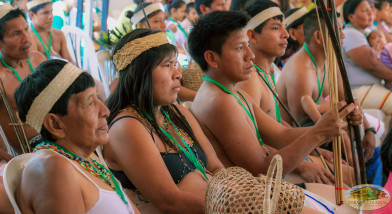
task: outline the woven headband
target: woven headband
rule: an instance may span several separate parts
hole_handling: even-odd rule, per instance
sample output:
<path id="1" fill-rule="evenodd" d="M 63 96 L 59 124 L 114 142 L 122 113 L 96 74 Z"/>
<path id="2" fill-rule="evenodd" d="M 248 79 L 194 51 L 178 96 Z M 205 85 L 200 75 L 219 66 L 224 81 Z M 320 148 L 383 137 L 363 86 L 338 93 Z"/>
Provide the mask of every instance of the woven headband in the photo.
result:
<path id="1" fill-rule="evenodd" d="M 283 15 L 283 14 L 279 8 L 280 7 L 272 7 L 262 11 L 251 19 L 248 23 L 245 28 L 247 30 L 252 30 L 259 26 L 259 25 L 263 23 L 267 20 L 271 18 L 279 15 Z"/>
<path id="2" fill-rule="evenodd" d="M 6 3 L 0 6 L 0 19 L 4 17 L 6 15 L 12 10 L 14 10 L 14 8 L 10 5 L 12 4 Z"/>
<path id="3" fill-rule="evenodd" d="M 309 12 L 305 7 L 302 7 L 302 8 L 293 13 L 294 14 L 289 15 L 286 19 L 286 27 L 288 26 L 305 15 Z"/>
<path id="4" fill-rule="evenodd" d="M 168 40 L 165 33 L 161 32 L 153 34 L 140 38 L 136 39 L 128 43 L 121 48 L 113 57 L 113 62 L 115 66 L 118 71 L 124 70 L 131 62 L 141 54 L 146 51 L 152 48 L 157 47 L 158 47 L 165 44 L 169 44 Z"/>
<path id="5" fill-rule="evenodd" d="M 26 4 L 28 11 L 31 11 L 29 10 L 39 5 L 47 3 L 51 3 L 51 0 L 34 0 L 30 1 L 27 3 Z"/>
<path id="6" fill-rule="evenodd" d="M 26 119 L 26 123 L 31 126 L 39 132 L 40 132 L 42 127 L 43 121 L 45 117 L 53 107 L 58 100 L 76 79 L 83 71 L 78 68 L 71 63 L 67 63 L 63 68 L 49 84 L 34 100 L 27 114 Z"/>
<path id="7" fill-rule="evenodd" d="M 164 8 L 162 4 L 160 3 L 153 3 L 144 8 L 146 15 L 147 16 L 154 12 L 159 10 L 164 11 Z M 131 20 L 132 24 L 136 25 L 137 24 L 143 19 L 145 18 L 144 14 L 142 10 L 140 10 L 132 16 Z"/>

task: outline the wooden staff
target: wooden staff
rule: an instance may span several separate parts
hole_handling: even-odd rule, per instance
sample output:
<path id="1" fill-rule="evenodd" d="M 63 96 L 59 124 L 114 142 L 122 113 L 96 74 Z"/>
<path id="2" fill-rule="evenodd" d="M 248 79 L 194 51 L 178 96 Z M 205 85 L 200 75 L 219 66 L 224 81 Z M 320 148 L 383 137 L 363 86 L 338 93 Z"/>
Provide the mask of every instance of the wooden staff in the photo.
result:
<path id="1" fill-rule="evenodd" d="M 318 5 L 320 5 L 321 11 L 323 16 L 325 20 L 326 26 L 328 30 L 336 58 L 336 61 L 339 67 L 341 73 L 345 95 L 345 99 L 347 103 L 354 103 L 354 101 L 351 89 L 348 78 L 347 72 L 344 65 L 341 48 L 340 47 L 340 37 L 336 35 L 340 33 L 338 29 L 334 30 L 334 26 L 331 17 L 336 21 L 337 20 L 336 15 L 334 4 L 333 0 L 328 0 L 334 13 L 330 16 L 328 13 L 327 9 L 323 0 L 317 0 Z M 354 163 L 354 167 L 356 180 L 357 184 L 365 184 L 367 183 L 365 166 L 364 161 L 363 149 L 359 126 L 353 126 L 354 133 L 357 151 L 355 152 L 358 154 L 353 154 L 353 157 L 358 156 L 359 166 L 359 173 L 358 172 L 358 165 Z M 355 149 L 355 144 L 351 140 L 351 147 Z M 360 174 L 360 180 L 358 175 Z M 355 160 L 355 158 L 352 159 Z"/>
<path id="2" fill-rule="evenodd" d="M 3 83 L 2 79 L 0 77 L 0 95 L 8 114 L 8 116 L 11 122 L 10 125 L 13 127 L 19 143 L 19 145 L 22 151 L 22 153 L 27 153 L 31 152 L 30 146 L 22 123 L 19 118 L 18 115 L 15 116 L 12 110 L 12 108 L 7 96 Z"/>
<path id="3" fill-rule="evenodd" d="M 151 26 L 149 22 L 148 18 L 145 11 L 143 3 L 142 4 L 141 0 L 138 0 L 138 2 L 140 6 L 146 20 L 150 30 L 151 30 Z"/>
<path id="4" fill-rule="evenodd" d="M 1 125 L 0 126 L 0 134 L 1 138 L 3 141 L 6 147 L 7 151 L 8 154 L 14 157 L 18 155 L 17 154 L 12 147 L 9 142 L 7 138 Z"/>

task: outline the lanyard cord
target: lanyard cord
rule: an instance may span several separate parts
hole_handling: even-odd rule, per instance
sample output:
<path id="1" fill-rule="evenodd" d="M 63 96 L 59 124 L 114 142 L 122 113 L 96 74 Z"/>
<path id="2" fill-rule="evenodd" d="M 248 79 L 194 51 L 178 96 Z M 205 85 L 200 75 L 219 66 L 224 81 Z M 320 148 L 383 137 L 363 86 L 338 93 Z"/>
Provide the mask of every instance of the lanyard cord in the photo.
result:
<path id="1" fill-rule="evenodd" d="M 169 20 L 178 24 L 178 28 L 182 31 L 187 39 L 188 39 L 188 34 L 185 30 L 180 24 L 181 23 L 176 22 L 174 19 L 170 18 L 169 19 Z"/>
<path id="2" fill-rule="evenodd" d="M 281 115 L 278 102 L 277 101 L 274 92 L 273 95 L 275 104 L 276 114 L 276 119 L 277 119 L 280 124 L 281 122 Z M 272 86 L 268 78 L 266 73 L 258 66 L 257 65 L 257 64 L 253 62 L 253 64 L 256 68 L 259 71 L 257 72 L 261 72 L 263 73 L 266 80 L 269 86 L 272 88 Z M 274 77 L 271 73 L 273 83 L 275 87 L 275 91 L 277 94 L 276 88 L 276 84 L 274 78 Z"/>
<path id="3" fill-rule="evenodd" d="M 242 103 L 237 96 L 230 91 L 224 86 L 215 80 L 211 79 L 212 78 L 208 78 L 204 76 L 203 75 L 203 80 L 208 81 L 213 83 L 219 87 L 225 92 L 229 94 L 230 94 L 236 98 L 236 99 L 240 104 L 244 110 L 245 110 L 249 117 L 252 121 L 255 128 L 257 137 L 260 144 L 261 145 L 263 145 L 264 144 L 261 138 L 261 136 L 256 125 L 256 124 L 255 120 L 253 116 L 250 112 L 250 108 L 249 111 Z M 245 101 L 247 103 L 245 99 L 242 95 L 242 94 L 237 91 L 237 92 Z"/>
<path id="4" fill-rule="evenodd" d="M 4 60 L 0 54 L 0 59 L 3 64 L 14 72 L 14 74 L 21 83 L 22 81 L 22 79 L 21 78 L 15 69 L 7 64 Z M 28 58 L 26 59 L 29 65 L 29 67 L 32 74 L 34 70 L 31 63 L 29 59 Z"/>
<path id="5" fill-rule="evenodd" d="M 321 87 L 320 84 L 320 82 L 318 74 L 318 69 L 317 65 L 313 56 L 307 47 L 305 43 L 303 46 L 306 52 L 307 52 L 316 68 L 316 73 L 317 77 L 318 85 L 319 94 L 317 100 L 314 102 L 316 103 L 318 102 L 322 94 L 323 89 L 324 85 L 326 70 L 325 65 L 324 68 L 324 73 Z"/>
<path id="6" fill-rule="evenodd" d="M 52 37 L 50 31 L 49 33 L 49 37 L 48 48 L 46 48 L 46 47 L 38 32 L 36 30 L 32 24 L 31 27 L 31 28 L 35 34 L 38 38 L 42 45 L 44 49 L 48 59 L 50 59 L 51 45 L 51 39 Z"/>
<path id="7" fill-rule="evenodd" d="M 357 30 L 362 33 L 358 28 L 354 26 L 350 23 L 349 23 L 345 26 L 351 27 Z M 368 35 L 365 31 L 363 34 L 367 37 L 368 37 Z"/>

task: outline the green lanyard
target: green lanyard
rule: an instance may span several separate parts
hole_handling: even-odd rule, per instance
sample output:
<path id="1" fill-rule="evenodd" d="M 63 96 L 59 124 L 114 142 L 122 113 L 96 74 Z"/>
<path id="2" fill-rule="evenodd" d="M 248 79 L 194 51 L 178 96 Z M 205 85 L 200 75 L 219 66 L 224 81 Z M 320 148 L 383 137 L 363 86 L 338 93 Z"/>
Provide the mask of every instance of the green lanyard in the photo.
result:
<path id="1" fill-rule="evenodd" d="M 188 34 L 185 30 L 180 24 L 181 23 L 178 23 L 171 18 L 169 18 L 169 20 L 178 24 L 178 28 L 182 31 L 187 39 L 188 39 Z"/>
<path id="2" fill-rule="evenodd" d="M 255 120 L 253 116 L 250 112 L 242 103 L 237 96 L 230 91 L 224 86 L 215 80 L 211 79 L 212 78 L 208 78 L 204 76 L 201 78 L 206 81 L 212 82 L 213 83 L 219 87 L 225 92 L 229 94 L 230 94 L 235 97 L 242 107 L 246 112 L 252 121 L 254 125 L 256 132 L 257 137 L 260 144 L 261 145 L 263 145 L 264 144 L 261 138 L 260 134 L 256 125 L 256 124 Z M 245 101 L 246 103 L 246 100 L 238 90 L 237 92 Z"/>
<path id="3" fill-rule="evenodd" d="M 178 130 L 171 120 L 167 113 L 161 108 L 161 112 L 163 113 L 164 117 L 166 117 L 170 123 L 174 128 L 176 132 L 179 136 L 180 137 L 183 144 L 185 145 L 186 149 L 181 146 L 174 138 L 172 135 L 165 130 L 160 127 L 160 129 L 165 135 L 167 137 L 173 142 L 177 143 L 176 144 L 186 156 L 200 172 L 204 175 L 207 180 L 209 180 L 208 176 L 206 175 L 206 171 L 198 160 L 196 156 L 185 140 L 183 138 Z M 148 118 L 152 120 L 151 116 L 150 116 L 146 113 L 144 113 Z"/>
<path id="4" fill-rule="evenodd" d="M 357 30 L 362 33 L 363 32 L 359 31 L 359 29 L 354 26 L 350 23 L 349 23 L 345 26 L 351 27 Z M 364 34 L 367 38 L 368 36 L 368 35 L 365 31 Z"/>
<path id="5" fill-rule="evenodd" d="M 319 94 L 317 100 L 314 102 L 316 103 L 318 102 L 322 94 L 325 79 L 326 69 L 324 65 L 324 73 L 321 87 L 320 84 L 320 82 L 318 74 L 318 68 L 314 58 L 313 57 L 311 53 L 307 47 L 305 43 L 303 46 L 306 51 L 310 57 L 312 61 L 316 68 L 316 73 L 317 77 L 318 85 Z"/>
<path id="6" fill-rule="evenodd" d="M 15 69 L 7 64 L 4 60 L 0 54 L 0 59 L 3 64 L 7 67 L 12 70 L 19 81 L 22 82 L 22 79 L 21 78 Z M 29 59 L 28 58 L 26 59 L 29 65 L 31 73 L 33 73 L 34 70 L 31 63 Z"/>
<path id="7" fill-rule="evenodd" d="M 49 34 L 50 36 L 49 37 L 48 48 L 46 48 L 46 47 L 40 36 L 32 24 L 31 27 L 31 28 L 35 34 L 38 38 L 42 45 L 44 49 L 48 59 L 50 59 L 51 45 L 51 39 L 52 37 L 50 32 Z"/>
<path id="8" fill-rule="evenodd" d="M 274 96 L 272 97 L 274 97 L 276 113 L 276 117 L 279 123 L 281 123 L 281 115 L 279 107 L 279 105 L 276 99 L 275 94 L 273 94 Z M 259 67 L 253 62 L 253 64 L 256 68 L 258 71 L 263 73 L 266 80 L 269 86 L 272 88 L 272 87 L 271 83 L 270 83 L 266 73 Z M 274 78 L 274 77 L 271 73 L 273 83 L 275 87 L 275 93 L 276 91 L 276 84 Z"/>

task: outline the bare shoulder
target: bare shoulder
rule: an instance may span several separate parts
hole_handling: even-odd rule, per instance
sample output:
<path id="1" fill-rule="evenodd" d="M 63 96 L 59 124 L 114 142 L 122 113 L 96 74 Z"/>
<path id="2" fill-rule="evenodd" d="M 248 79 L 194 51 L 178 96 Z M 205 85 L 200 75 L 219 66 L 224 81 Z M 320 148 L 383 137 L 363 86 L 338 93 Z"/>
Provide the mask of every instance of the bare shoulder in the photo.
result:
<path id="1" fill-rule="evenodd" d="M 65 36 L 63 32 L 61 30 L 52 28 L 51 31 L 51 32 L 53 36 L 54 37 L 59 38 L 63 38 L 64 37 L 65 39 Z"/>
<path id="2" fill-rule="evenodd" d="M 34 68 L 35 68 L 43 62 L 47 60 L 45 56 L 40 52 L 36 51 L 34 51 L 30 53 L 29 58 L 31 61 Z"/>

